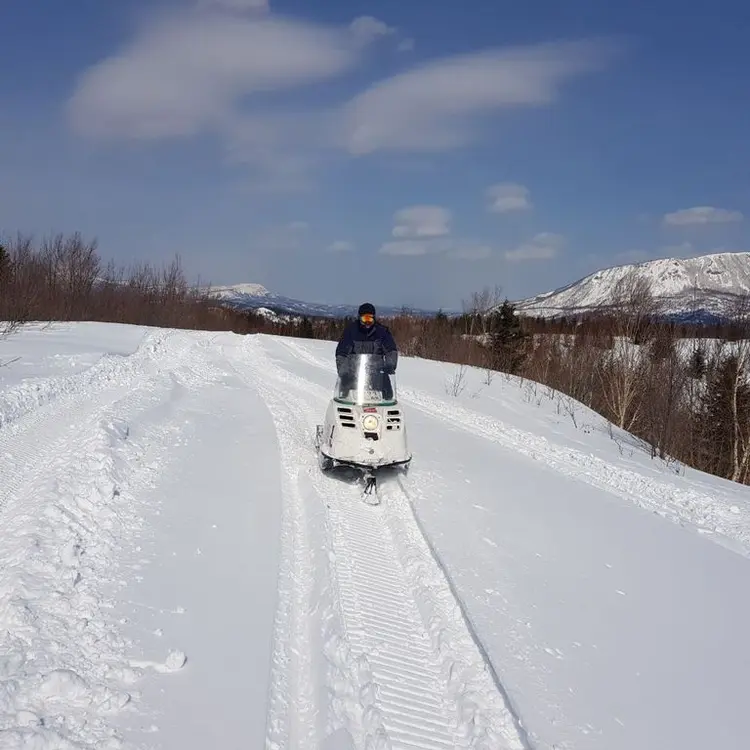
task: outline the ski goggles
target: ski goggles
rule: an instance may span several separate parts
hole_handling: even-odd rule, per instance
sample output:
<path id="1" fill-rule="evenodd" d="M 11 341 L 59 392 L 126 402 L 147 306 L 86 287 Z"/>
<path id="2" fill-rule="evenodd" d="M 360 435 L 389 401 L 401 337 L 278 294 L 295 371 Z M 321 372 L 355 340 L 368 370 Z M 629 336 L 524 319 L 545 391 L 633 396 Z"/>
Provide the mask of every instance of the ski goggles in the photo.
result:
<path id="1" fill-rule="evenodd" d="M 362 323 L 366 325 L 370 325 L 374 324 L 375 318 L 374 314 L 368 313 L 363 313 L 359 318 Z"/>

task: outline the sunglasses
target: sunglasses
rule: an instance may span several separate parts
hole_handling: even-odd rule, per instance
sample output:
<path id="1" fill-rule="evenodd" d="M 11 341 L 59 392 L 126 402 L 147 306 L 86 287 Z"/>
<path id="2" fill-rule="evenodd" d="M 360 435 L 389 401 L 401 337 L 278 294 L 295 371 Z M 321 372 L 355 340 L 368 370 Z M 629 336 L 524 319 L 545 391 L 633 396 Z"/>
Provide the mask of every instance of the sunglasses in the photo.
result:
<path id="1" fill-rule="evenodd" d="M 360 316 L 361 323 L 370 324 L 374 323 L 374 315 L 367 313 Z"/>

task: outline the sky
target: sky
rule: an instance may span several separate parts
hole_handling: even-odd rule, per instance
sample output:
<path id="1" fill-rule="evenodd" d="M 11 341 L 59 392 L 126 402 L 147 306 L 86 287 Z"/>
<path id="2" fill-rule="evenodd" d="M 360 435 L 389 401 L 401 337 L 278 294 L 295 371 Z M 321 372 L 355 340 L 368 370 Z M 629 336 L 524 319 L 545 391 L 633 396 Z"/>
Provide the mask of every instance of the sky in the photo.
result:
<path id="1" fill-rule="evenodd" d="M 562 286 L 600 268 L 659 257 L 689 257 L 710 252 L 750 250 L 750 178 L 749 13 L 743 0 L 662 0 L 610 3 L 599 0 L 456 1 L 352 0 L 122 0 L 118 3 L 5 0 L 0 7 L 0 235 L 78 232 L 98 242 L 103 257 L 125 264 L 147 260 L 160 264 L 179 254 L 190 280 L 213 284 L 258 283 L 279 294 L 315 302 L 381 304 L 456 309 L 476 291 L 496 287 L 509 299 L 520 299 Z"/>

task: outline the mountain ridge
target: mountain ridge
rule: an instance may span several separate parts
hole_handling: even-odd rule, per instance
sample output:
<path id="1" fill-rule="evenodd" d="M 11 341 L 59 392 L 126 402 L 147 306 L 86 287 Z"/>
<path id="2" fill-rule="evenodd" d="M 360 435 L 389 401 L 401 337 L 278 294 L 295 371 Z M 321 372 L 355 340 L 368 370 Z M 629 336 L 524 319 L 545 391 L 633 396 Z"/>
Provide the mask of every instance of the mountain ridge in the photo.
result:
<path id="1" fill-rule="evenodd" d="M 607 307 L 616 283 L 631 273 L 648 281 L 655 299 L 659 302 L 662 316 L 681 320 L 697 320 L 726 319 L 742 296 L 750 294 L 750 252 L 720 252 L 685 259 L 675 258 L 658 259 L 600 269 L 560 288 L 517 301 L 514 305 L 520 314 L 542 317 L 557 317 L 587 314 Z"/>

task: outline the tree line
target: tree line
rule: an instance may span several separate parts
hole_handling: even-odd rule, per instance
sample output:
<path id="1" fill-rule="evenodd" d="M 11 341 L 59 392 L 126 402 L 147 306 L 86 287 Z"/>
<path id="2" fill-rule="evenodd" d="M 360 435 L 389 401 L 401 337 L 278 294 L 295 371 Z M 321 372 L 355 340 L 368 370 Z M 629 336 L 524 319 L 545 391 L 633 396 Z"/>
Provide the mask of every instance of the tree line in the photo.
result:
<path id="1" fill-rule="evenodd" d="M 402 354 L 484 368 L 489 375 L 499 372 L 544 385 L 579 401 L 642 440 L 655 457 L 675 461 L 741 483 L 750 484 L 750 296 L 739 297 L 725 322 L 710 329 L 666 322 L 648 284 L 633 273 L 616 284 L 606 309 L 583 317 L 548 320 L 518 315 L 512 304 L 495 289 L 474 294 L 460 315 L 417 316 L 407 310 L 384 321 L 392 329 Z M 53 236 L 37 245 L 21 235 L 0 246 L 0 335 L 31 321 L 89 320 L 191 329 L 218 330 L 337 340 L 349 320 L 284 316 L 272 321 L 256 312 L 231 310 L 211 298 L 208 289 L 189 286 L 178 258 L 165 265 L 140 264 L 127 268 L 103 263 L 96 246 L 77 234 Z"/>

